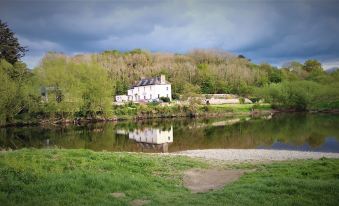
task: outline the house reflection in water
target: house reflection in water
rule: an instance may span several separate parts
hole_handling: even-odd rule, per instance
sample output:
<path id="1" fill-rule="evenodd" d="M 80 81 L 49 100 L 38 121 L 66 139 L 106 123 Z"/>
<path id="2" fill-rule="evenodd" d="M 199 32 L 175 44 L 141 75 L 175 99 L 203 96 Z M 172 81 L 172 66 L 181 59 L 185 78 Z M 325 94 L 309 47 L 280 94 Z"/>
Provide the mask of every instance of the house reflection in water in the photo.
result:
<path id="1" fill-rule="evenodd" d="M 173 128 L 172 126 L 168 128 L 150 128 L 134 129 L 133 131 L 129 131 L 120 129 L 117 130 L 116 133 L 122 135 L 128 135 L 130 139 L 136 141 L 138 145 L 142 150 L 144 152 L 150 151 L 167 153 L 169 144 L 173 142 Z"/>

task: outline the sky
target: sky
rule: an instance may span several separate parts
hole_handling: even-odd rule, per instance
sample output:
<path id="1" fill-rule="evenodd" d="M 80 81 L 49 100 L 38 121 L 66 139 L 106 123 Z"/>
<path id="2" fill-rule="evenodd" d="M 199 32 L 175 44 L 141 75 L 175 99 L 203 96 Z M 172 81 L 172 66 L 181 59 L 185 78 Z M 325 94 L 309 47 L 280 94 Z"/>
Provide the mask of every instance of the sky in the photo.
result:
<path id="1" fill-rule="evenodd" d="M 139 48 L 154 52 L 166 52 L 185 53 L 197 48 L 207 48 L 220 49 L 237 54 L 242 54 L 256 63 L 269 63 L 278 66 L 290 61 L 298 61 L 303 62 L 308 59 L 315 58 L 322 62 L 325 68 L 339 67 L 339 0 L 194 0 L 131 0 L 119 1 L 97 0 L 0 0 L 0 19 L 6 22 L 15 33 L 21 44 L 28 47 L 29 51 L 23 59 L 30 68 L 36 67 L 45 53 L 49 51 L 61 52 L 70 55 L 99 52 L 116 49 L 123 51 Z"/>

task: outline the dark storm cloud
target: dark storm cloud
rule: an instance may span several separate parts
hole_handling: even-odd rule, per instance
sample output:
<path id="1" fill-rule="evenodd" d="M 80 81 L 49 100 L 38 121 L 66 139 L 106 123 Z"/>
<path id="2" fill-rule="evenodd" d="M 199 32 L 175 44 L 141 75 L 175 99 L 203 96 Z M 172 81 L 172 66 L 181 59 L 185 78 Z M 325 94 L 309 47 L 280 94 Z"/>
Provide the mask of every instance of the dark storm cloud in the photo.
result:
<path id="1" fill-rule="evenodd" d="M 142 48 L 155 51 L 185 52 L 194 48 L 218 48 L 244 54 L 256 62 L 266 61 L 276 64 L 291 60 L 304 60 L 310 58 L 318 58 L 325 63 L 329 62 L 332 66 L 339 62 L 339 14 L 339 1 L 331 0 L 320 1 L 312 0 L 283 0 L 275 1 L 271 0 L 207 1 L 202 0 L 172 1 L 78 1 L 59 1 L 55 0 L 43 1 L 12 1 L 0 1 L 0 19 L 5 20 L 17 34 L 22 44 L 27 45 L 31 50 L 24 59 L 32 66 L 36 64 L 44 52 L 51 50 L 70 54 L 86 52 L 96 52 L 108 49 L 115 49 L 126 50 L 136 48 Z"/>

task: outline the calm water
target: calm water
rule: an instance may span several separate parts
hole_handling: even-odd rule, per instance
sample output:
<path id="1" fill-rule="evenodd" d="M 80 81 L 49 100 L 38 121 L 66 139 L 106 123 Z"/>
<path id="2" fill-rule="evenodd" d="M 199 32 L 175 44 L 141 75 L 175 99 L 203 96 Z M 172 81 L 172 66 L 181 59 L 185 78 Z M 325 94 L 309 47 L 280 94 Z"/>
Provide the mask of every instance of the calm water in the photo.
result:
<path id="1" fill-rule="evenodd" d="M 132 151 L 155 152 L 172 152 L 193 149 L 234 148 L 256 148 L 316 151 L 339 152 L 339 115 L 329 115 L 319 114 L 315 115 L 307 114 L 280 114 L 269 118 L 232 117 L 217 119 L 190 119 L 162 120 L 138 122 L 125 122 L 113 123 L 91 124 L 76 126 L 50 127 L 46 128 L 38 127 L 12 128 L 0 128 L 0 149 L 16 149 L 28 147 L 41 148 L 84 148 L 99 151 Z"/>

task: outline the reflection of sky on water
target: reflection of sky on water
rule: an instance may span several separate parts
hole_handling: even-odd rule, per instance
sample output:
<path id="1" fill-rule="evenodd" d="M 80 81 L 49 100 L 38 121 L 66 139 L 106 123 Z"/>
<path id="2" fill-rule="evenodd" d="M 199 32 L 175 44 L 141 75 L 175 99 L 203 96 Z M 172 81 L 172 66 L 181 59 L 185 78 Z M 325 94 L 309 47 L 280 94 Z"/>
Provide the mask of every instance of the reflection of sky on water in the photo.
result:
<path id="1" fill-rule="evenodd" d="M 325 141 L 322 145 L 315 147 L 311 147 L 308 143 L 304 143 L 306 144 L 295 146 L 297 145 L 292 145 L 284 143 L 283 143 L 279 141 L 274 142 L 271 146 L 259 146 L 258 149 L 267 149 L 284 150 L 288 150 L 307 151 L 328 152 L 338 152 L 339 150 L 339 143 L 336 139 L 335 137 L 327 137 L 326 136 Z"/>

